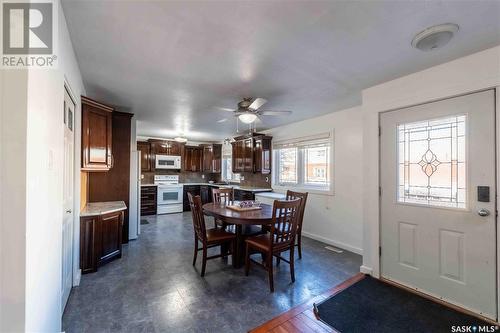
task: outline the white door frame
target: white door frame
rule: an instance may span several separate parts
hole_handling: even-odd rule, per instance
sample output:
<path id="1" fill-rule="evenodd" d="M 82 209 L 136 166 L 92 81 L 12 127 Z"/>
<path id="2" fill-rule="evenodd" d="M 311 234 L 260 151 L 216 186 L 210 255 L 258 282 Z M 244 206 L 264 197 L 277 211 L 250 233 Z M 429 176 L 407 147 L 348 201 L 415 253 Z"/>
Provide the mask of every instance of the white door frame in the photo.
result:
<path id="1" fill-rule="evenodd" d="M 70 84 L 66 77 L 64 79 L 64 88 L 74 103 L 75 107 L 74 113 L 73 126 L 74 136 L 73 134 L 74 152 L 73 160 L 74 164 L 73 181 L 73 224 L 72 247 L 72 286 L 76 286 L 79 285 L 81 274 L 79 267 L 79 234 L 80 222 L 79 224 L 80 216 L 80 190 L 81 184 L 79 183 L 80 175 L 80 162 L 78 158 L 81 149 L 78 140 L 81 136 L 77 134 L 81 131 L 80 119 L 81 117 L 79 100 L 72 89 Z"/>
<path id="2" fill-rule="evenodd" d="M 496 123 L 495 128 L 495 133 L 496 157 L 495 161 L 497 194 L 495 192 L 496 210 L 496 218 L 495 222 L 498 227 L 498 210 L 500 206 L 500 195 L 497 195 L 500 190 L 500 166 L 498 162 L 500 151 L 500 86 L 492 87 L 463 93 L 410 105 L 403 106 L 378 112 L 377 115 L 379 134 L 378 147 L 378 161 L 377 165 L 378 169 L 378 182 L 379 190 L 381 187 L 381 179 L 380 175 L 381 169 L 381 161 L 380 157 L 381 151 L 380 133 L 381 119 L 382 114 L 388 112 L 396 111 L 400 109 L 414 106 L 423 105 L 433 102 L 440 101 L 493 89 L 495 90 L 495 119 Z M 377 246 L 378 259 L 376 263 L 377 267 L 369 268 L 362 266 L 360 271 L 371 274 L 377 278 L 383 279 L 381 265 L 382 258 L 380 254 L 381 236 L 382 238 L 381 225 L 381 197 L 379 194 L 378 199 L 378 211 Z M 497 311 L 496 315 L 498 323 L 500 310 L 500 295 L 498 291 L 500 283 L 500 246 L 499 242 L 500 236 L 500 228 L 496 227 L 496 272 L 497 276 L 496 293 Z"/>

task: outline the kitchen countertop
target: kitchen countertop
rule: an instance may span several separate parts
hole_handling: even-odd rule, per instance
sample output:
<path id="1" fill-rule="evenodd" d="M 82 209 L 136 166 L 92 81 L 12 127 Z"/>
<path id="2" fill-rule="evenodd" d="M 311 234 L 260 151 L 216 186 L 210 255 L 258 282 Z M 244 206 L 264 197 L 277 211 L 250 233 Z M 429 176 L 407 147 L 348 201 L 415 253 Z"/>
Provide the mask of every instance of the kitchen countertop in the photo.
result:
<path id="1" fill-rule="evenodd" d="M 83 210 L 79 213 L 81 217 L 96 216 L 123 210 L 127 209 L 127 207 L 123 201 L 110 201 L 108 202 L 95 202 L 87 203 Z"/>
<path id="2" fill-rule="evenodd" d="M 286 195 L 282 193 L 274 192 L 265 192 L 263 193 L 258 193 L 257 195 L 261 197 L 264 197 L 274 199 L 285 199 L 286 197 Z"/>

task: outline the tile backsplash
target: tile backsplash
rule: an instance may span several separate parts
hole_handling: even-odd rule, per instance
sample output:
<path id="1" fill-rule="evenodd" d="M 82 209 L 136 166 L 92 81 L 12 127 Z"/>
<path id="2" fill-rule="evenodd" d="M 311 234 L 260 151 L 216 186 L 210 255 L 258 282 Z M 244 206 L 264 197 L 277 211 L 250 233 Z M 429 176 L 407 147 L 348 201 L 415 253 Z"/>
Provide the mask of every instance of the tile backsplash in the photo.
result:
<path id="1" fill-rule="evenodd" d="M 207 182 L 212 179 L 215 183 L 220 181 L 220 174 L 216 174 L 196 172 L 183 172 L 172 170 L 159 170 L 152 172 L 143 172 L 142 175 L 143 177 L 141 181 L 144 184 L 152 184 L 154 181 L 154 175 L 179 175 L 179 182 L 183 183 L 194 182 Z"/>
<path id="2" fill-rule="evenodd" d="M 152 184 L 154 181 L 154 175 L 179 175 L 179 182 L 184 183 L 190 183 L 188 182 L 196 183 L 200 182 L 201 183 L 207 182 L 211 180 L 215 182 L 221 182 L 221 175 L 217 174 L 197 172 L 184 172 L 172 170 L 158 170 L 153 172 L 142 172 L 143 179 L 141 180 L 142 184 Z M 249 172 L 240 174 L 245 178 L 240 183 L 241 186 L 250 187 L 271 188 L 271 180 L 270 182 L 271 175 L 256 174 Z"/>

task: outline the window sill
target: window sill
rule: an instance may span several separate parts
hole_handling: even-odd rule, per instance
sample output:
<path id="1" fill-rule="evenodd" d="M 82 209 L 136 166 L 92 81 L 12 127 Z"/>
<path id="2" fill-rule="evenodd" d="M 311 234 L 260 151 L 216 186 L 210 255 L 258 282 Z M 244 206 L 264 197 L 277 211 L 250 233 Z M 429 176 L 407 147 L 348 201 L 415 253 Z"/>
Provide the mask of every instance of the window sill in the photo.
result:
<path id="1" fill-rule="evenodd" d="M 313 187 L 301 186 L 294 186 L 292 185 L 288 186 L 276 185 L 278 184 L 273 184 L 272 186 L 274 191 L 275 190 L 278 192 L 286 193 L 287 189 L 288 190 L 303 192 L 307 192 L 313 194 L 329 196 L 334 196 L 335 194 L 333 189 L 322 189 Z"/>

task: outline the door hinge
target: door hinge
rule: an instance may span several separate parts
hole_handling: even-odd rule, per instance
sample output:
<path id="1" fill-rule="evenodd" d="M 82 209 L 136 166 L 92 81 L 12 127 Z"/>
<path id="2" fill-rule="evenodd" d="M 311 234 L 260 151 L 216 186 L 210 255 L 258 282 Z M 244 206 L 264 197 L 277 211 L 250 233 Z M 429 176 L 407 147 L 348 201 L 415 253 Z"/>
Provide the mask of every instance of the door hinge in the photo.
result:
<path id="1" fill-rule="evenodd" d="M 380 138 L 382 132 L 381 127 L 381 126 L 378 127 L 378 132 Z"/>
<path id="2" fill-rule="evenodd" d="M 380 245 L 379 247 L 379 256 L 383 255 L 382 254 L 382 249 Z"/>
<path id="3" fill-rule="evenodd" d="M 380 185 L 379 188 L 379 196 L 382 196 L 382 189 Z"/>

